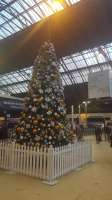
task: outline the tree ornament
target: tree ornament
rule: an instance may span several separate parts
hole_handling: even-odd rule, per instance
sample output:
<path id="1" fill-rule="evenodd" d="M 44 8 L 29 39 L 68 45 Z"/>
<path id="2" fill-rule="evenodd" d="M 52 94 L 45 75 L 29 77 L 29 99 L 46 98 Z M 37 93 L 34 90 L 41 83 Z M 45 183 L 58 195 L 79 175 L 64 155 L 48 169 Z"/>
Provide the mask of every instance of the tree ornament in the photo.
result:
<path id="1" fill-rule="evenodd" d="M 29 114 L 28 119 L 31 119 L 33 117 L 30 115 Z"/>
<path id="2" fill-rule="evenodd" d="M 38 107 L 33 106 L 35 107 L 32 107 L 31 111 L 34 112 L 36 112 L 37 108 Z"/>
<path id="3" fill-rule="evenodd" d="M 59 114 L 55 112 L 54 114 L 57 118 L 59 115 Z"/>
<path id="4" fill-rule="evenodd" d="M 30 124 L 26 124 L 26 129 L 30 129 L 31 127 L 31 125 Z"/>
<path id="5" fill-rule="evenodd" d="M 23 133 L 25 129 L 24 128 L 23 126 L 21 129 L 21 133 Z"/>
<path id="6" fill-rule="evenodd" d="M 21 128 L 19 127 L 16 128 L 17 133 L 20 133 L 21 132 Z"/>
<path id="7" fill-rule="evenodd" d="M 52 111 L 50 109 L 47 113 L 47 115 L 51 115 L 52 113 Z"/>
<path id="8" fill-rule="evenodd" d="M 52 140 L 52 136 L 49 136 L 49 140 Z"/>
<path id="9" fill-rule="evenodd" d="M 64 127 L 65 126 L 61 123 L 58 124 L 59 128 L 63 129 Z"/>
<path id="10" fill-rule="evenodd" d="M 33 120 L 33 124 L 36 125 L 38 124 L 38 120 Z"/>
<path id="11" fill-rule="evenodd" d="M 44 144 L 48 144 L 48 140 L 46 139 L 44 139 Z"/>
<path id="12" fill-rule="evenodd" d="M 48 138 L 48 135 L 47 134 L 43 137 Z"/>
<path id="13" fill-rule="evenodd" d="M 49 141 L 48 144 L 51 145 L 51 141 Z"/>
<path id="14" fill-rule="evenodd" d="M 35 134 L 37 133 L 37 129 L 34 128 L 32 131 L 34 135 Z"/>
<path id="15" fill-rule="evenodd" d="M 51 64 L 52 66 L 57 67 L 57 63 L 53 61 Z"/>
<path id="16" fill-rule="evenodd" d="M 54 121 L 51 121 L 51 125 L 52 127 L 56 124 L 55 123 Z"/>
<path id="17" fill-rule="evenodd" d="M 59 129 L 60 128 L 59 125 L 55 125 L 55 129 Z"/>
<path id="18" fill-rule="evenodd" d="M 42 94 L 43 94 L 43 90 L 41 89 L 39 89 L 39 93 Z"/>
<path id="19" fill-rule="evenodd" d="M 20 120 L 20 125 L 23 126 L 24 126 L 25 122 L 23 119 L 21 122 Z"/>
<path id="20" fill-rule="evenodd" d="M 38 98 L 35 97 L 33 100 L 34 103 L 38 101 Z"/>
<path id="21" fill-rule="evenodd" d="M 47 126 L 45 125 L 47 124 L 43 123 L 43 127 Z"/>
<path id="22" fill-rule="evenodd" d="M 26 114 L 23 112 L 21 114 L 23 119 L 24 117 L 25 119 Z"/>
<path id="23" fill-rule="evenodd" d="M 46 97 L 45 100 L 46 102 L 50 102 L 52 100 L 48 97 Z"/>
<path id="24" fill-rule="evenodd" d="M 23 138 L 23 135 L 20 135 L 20 139 L 23 140 L 24 136 Z"/>
<path id="25" fill-rule="evenodd" d="M 42 102 L 43 98 L 44 99 L 42 96 L 36 100 L 39 102 Z"/>
<path id="26" fill-rule="evenodd" d="M 40 141 L 40 136 L 38 135 L 35 136 L 35 141 Z"/>

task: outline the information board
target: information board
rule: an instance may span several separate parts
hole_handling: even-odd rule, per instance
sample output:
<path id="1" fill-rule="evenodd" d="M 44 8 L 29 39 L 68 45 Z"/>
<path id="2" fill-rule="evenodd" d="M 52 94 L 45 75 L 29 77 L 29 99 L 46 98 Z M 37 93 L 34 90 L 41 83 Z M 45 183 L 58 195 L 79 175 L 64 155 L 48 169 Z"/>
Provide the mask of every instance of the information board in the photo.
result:
<path id="1" fill-rule="evenodd" d="M 95 99 L 99 98 L 112 97 L 112 71 L 106 70 L 104 71 L 97 72 L 93 73 L 90 73 L 88 76 L 88 98 L 97 98 Z"/>

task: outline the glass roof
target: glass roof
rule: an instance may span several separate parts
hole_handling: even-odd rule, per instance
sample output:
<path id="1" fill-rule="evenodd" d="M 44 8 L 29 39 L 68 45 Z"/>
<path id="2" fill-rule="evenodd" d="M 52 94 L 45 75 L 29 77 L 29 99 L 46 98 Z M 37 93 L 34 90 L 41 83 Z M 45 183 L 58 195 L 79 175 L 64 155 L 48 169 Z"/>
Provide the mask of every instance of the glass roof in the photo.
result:
<path id="1" fill-rule="evenodd" d="M 103 70 L 107 70 L 112 68 L 112 43 L 111 43 L 104 46 L 97 47 L 93 49 L 91 49 L 70 55 L 59 60 L 60 64 L 60 69 L 62 80 L 62 82 L 64 86 L 68 85 L 77 84 L 88 81 L 88 74 Z M 12 95 L 26 92 L 27 90 L 28 81 L 30 80 L 32 72 L 32 65 L 31 67 L 20 70 L 13 72 L 0 75 L 0 90 L 10 93 Z"/>
<path id="2" fill-rule="evenodd" d="M 60 10 L 64 9 L 65 6 L 69 6 L 80 1 L 81 0 L 61 0 L 59 4 L 59 1 L 57 0 L 0 0 L 0 39 L 1 39 L 5 38 L 14 33 L 19 31 L 34 23 L 39 21 L 48 16 L 53 14 L 54 13 L 59 11 Z"/>

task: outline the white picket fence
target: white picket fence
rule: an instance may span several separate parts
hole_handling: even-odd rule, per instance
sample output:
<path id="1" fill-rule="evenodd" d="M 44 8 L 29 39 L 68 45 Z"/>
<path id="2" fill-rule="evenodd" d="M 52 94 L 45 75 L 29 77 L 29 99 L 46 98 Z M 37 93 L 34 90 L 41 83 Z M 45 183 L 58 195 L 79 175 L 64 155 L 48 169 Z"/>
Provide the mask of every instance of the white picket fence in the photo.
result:
<path id="1" fill-rule="evenodd" d="M 29 175 L 27 176 L 37 177 L 45 181 L 49 184 L 55 184 L 57 178 L 88 163 L 92 161 L 92 144 L 89 142 L 75 142 L 74 144 L 70 144 L 66 146 L 54 148 L 45 149 L 34 148 L 30 147 L 22 146 L 16 144 L 1 142 L 0 145 L 0 168 L 16 172 L 23 175 Z"/>

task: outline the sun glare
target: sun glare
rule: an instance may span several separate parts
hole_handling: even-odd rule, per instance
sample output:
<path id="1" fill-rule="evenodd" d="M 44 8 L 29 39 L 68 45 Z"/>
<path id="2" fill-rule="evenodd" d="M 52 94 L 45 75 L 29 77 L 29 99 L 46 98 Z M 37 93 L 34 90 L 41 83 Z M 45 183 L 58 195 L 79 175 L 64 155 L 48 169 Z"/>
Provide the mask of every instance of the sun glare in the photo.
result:
<path id="1" fill-rule="evenodd" d="M 58 11 L 63 9 L 62 1 L 60 0 L 48 0 L 48 1 L 50 5 L 54 11 Z"/>

